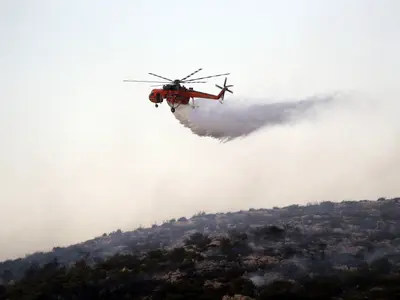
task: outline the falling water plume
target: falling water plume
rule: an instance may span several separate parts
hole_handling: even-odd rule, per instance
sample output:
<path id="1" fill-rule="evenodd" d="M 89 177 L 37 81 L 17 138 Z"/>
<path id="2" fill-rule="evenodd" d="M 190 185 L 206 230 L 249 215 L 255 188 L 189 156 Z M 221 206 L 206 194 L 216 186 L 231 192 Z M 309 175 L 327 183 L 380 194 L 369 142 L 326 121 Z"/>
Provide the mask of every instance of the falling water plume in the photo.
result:
<path id="1" fill-rule="evenodd" d="M 195 100 L 196 108 L 189 106 L 178 107 L 174 114 L 178 121 L 193 132 L 199 136 L 209 136 L 225 142 L 241 137 L 245 137 L 264 127 L 291 124 L 309 115 L 313 108 L 330 103 L 335 98 L 332 96 L 321 98 L 312 98 L 303 100 L 279 102 L 260 104 L 250 104 L 243 105 L 235 100 L 230 99 L 222 104 L 218 102 Z"/>

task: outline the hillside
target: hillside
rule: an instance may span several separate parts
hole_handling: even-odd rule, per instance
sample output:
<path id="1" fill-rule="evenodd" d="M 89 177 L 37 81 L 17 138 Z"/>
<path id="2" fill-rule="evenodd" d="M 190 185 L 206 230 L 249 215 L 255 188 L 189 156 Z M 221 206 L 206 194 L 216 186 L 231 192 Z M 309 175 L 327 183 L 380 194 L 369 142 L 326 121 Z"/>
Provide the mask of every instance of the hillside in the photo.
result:
<path id="1" fill-rule="evenodd" d="M 344 299 L 353 295 L 375 295 L 386 292 L 393 286 L 390 294 L 385 294 L 385 299 L 400 292 L 399 286 L 400 255 L 400 198 L 390 199 L 381 198 L 376 201 L 346 201 L 339 203 L 326 202 L 304 206 L 294 205 L 282 208 L 258 209 L 221 214 L 209 214 L 201 213 L 189 219 L 183 218 L 147 228 L 140 228 L 130 232 L 116 231 L 79 244 L 63 248 L 55 247 L 52 252 L 32 254 L 18 260 L 10 260 L 0 263 L 1 282 L 5 285 L 0 290 L 0 300 L 2 293 L 8 293 L 8 299 L 24 299 L 22 293 L 46 293 L 63 295 L 64 299 L 71 299 L 71 293 L 78 293 L 82 299 L 96 298 L 121 299 L 135 294 L 138 298 L 152 294 L 154 299 L 163 299 L 164 294 L 186 295 L 183 299 L 198 299 L 203 292 L 203 299 L 221 299 L 224 295 L 242 294 L 261 299 L 272 293 L 295 293 L 307 296 L 306 290 L 324 297 L 335 295 Z M 322 281 L 328 288 L 321 288 Z"/>

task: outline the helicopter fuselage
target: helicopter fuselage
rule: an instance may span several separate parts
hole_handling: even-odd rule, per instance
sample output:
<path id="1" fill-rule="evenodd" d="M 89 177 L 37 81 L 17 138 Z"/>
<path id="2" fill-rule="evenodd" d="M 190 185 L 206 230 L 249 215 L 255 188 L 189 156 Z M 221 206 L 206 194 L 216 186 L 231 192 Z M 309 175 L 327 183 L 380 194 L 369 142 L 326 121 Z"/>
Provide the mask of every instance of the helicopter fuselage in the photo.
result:
<path id="1" fill-rule="evenodd" d="M 175 86 L 170 87 L 168 86 L 163 86 L 166 88 L 160 89 L 153 89 L 149 95 L 149 100 L 154 103 L 158 104 L 163 102 L 165 98 L 165 100 L 170 104 L 174 105 L 179 103 L 180 104 L 186 105 L 189 103 L 190 99 L 192 96 L 191 91 L 192 93 L 193 89 L 188 89 L 181 87 L 176 88 Z"/>

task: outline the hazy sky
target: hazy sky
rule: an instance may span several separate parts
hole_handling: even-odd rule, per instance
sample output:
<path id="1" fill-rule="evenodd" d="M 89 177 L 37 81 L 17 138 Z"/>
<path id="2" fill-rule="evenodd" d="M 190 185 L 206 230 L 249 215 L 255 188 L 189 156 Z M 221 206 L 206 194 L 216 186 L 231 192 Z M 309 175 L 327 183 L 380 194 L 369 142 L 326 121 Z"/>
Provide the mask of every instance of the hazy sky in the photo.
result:
<path id="1" fill-rule="evenodd" d="M 399 123 L 397 119 L 400 101 L 398 83 L 400 64 L 400 2 L 396 0 L 276 1 L 221 1 L 217 0 L 187 1 L 105 1 L 1 0 L 0 5 L 0 134 L 1 138 L 0 157 L 0 259 L 81 241 L 119 228 L 128 229 L 184 215 L 190 216 L 199 210 L 222 211 L 331 199 L 370 198 L 400 194 L 400 177 L 396 168 L 400 163 Z M 359 106 L 346 106 L 345 113 L 338 109 L 323 112 L 318 121 L 262 132 L 246 139 L 223 145 L 214 140 L 197 137 L 177 122 L 165 104 L 156 110 L 148 101 L 149 85 L 121 83 L 126 78 L 153 80 L 148 71 L 172 78 L 181 78 L 200 67 L 204 69 L 199 76 L 231 71 L 228 82 L 234 84 L 234 97 L 250 101 L 294 99 L 337 91 L 352 92 L 352 101 L 370 99 Z M 223 80 L 218 78 L 197 87 L 218 94 L 214 84 Z"/>

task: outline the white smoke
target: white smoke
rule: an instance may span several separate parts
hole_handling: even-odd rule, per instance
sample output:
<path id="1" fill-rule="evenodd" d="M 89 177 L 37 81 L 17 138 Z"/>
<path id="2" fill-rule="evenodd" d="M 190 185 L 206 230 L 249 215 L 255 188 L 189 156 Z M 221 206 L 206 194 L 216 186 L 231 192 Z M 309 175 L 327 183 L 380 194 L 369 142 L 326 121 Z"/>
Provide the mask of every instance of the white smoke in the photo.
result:
<path id="1" fill-rule="evenodd" d="M 267 103 L 251 103 L 234 99 L 230 99 L 221 105 L 220 102 L 207 100 L 195 100 L 195 107 L 188 105 L 178 107 L 174 114 L 181 124 L 188 128 L 194 133 L 200 136 L 209 136 L 224 141 L 232 140 L 241 137 L 245 137 L 261 128 L 268 126 L 284 125 L 293 123 L 301 117 L 310 116 L 313 108 L 319 107 L 327 104 L 336 99 L 335 96 L 319 97 L 315 97 L 303 100 Z"/>

